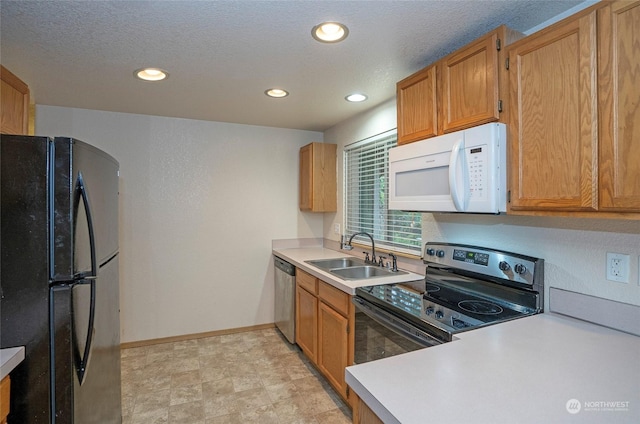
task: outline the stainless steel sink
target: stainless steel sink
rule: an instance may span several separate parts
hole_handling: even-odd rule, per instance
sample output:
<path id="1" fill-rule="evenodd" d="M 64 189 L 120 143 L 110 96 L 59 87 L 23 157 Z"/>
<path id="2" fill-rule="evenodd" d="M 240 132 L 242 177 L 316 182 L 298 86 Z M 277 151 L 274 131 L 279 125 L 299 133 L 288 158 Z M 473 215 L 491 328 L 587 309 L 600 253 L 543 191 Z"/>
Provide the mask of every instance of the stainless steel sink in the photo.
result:
<path id="1" fill-rule="evenodd" d="M 363 266 L 367 264 L 364 261 L 364 260 L 356 258 L 345 258 L 337 258 L 316 260 L 304 261 L 311 265 L 315 266 L 324 270 L 329 270 L 341 268 L 347 268 L 357 266 Z"/>
<path id="2" fill-rule="evenodd" d="M 329 270 L 329 272 L 340 277 L 341 278 L 347 280 L 353 280 L 366 279 L 380 277 L 389 277 L 389 276 L 406 274 L 406 272 L 402 271 L 393 272 L 385 268 L 372 266 L 358 266 L 346 268 Z"/>
<path id="3" fill-rule="evenodd" d="M 355 280 L 394 276 L 408 274 L 404 271 L 400 271 L 394 272 L 387 268 L 369 265 L 363 260 L 358 258 L 333 258 L 327 259 L 305 261 L 306 263 L 319 268 L 345 280 Z"/>

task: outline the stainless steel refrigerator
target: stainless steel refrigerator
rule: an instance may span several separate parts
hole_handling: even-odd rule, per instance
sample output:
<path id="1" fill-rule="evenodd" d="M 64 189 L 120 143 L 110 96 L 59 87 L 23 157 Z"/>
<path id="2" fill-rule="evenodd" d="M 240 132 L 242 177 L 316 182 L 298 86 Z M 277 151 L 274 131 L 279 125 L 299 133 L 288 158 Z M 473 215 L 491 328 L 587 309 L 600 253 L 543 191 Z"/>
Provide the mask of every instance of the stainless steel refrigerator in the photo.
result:
<path id="1" fill-rule="evenodd" d="M 103 151 L 75 139 L 3 135 L 1 139 L 0 174 L 1 200 L 0 337 L 1 347 L 25 346 L 25 359 L 11 374 L 11 402 L 8 422 L 25 424 L 40 423 L 108 424 L 122 422 L 120 380 L 118 246 L 118 162 Z"/>

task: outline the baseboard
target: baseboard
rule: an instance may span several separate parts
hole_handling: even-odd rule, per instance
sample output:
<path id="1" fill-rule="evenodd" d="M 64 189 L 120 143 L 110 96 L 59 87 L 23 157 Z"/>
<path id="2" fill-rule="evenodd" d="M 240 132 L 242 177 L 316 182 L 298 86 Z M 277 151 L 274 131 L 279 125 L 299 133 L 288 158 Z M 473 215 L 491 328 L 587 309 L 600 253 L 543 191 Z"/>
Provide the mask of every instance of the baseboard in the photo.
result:
<path id="1" fill-rule="evenodd" d="M 239 333 L 264 329 L 275 328 L 275 323 L 269 323 L 267 324 L 263 324 L 251 326 L 229 329 L 212 331 L 208 332 L 175 336 L 130 342 L 121 343 L 119 348 L 124 349 L 147 346 L 151 345 L 176 342 L 188 340 L 204 338 L 229 334 Z"/>

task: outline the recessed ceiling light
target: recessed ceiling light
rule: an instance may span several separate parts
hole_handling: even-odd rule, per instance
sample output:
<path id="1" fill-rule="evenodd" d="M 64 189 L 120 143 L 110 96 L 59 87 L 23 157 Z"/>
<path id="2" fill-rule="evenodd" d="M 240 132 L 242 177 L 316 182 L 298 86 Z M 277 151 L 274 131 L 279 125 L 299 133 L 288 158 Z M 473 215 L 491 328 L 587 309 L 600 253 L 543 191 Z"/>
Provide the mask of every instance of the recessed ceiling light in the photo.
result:
<path id="1" fill-rule="evenodd" d="M 168 72 L 158 68 L 141 68 L 134 71 L 134 76 L 139 79 L 147 81 L 160 81 L 165 79 L 169 77 Z"/>
<path id="2" fill-rule="evenodd" d="M 270 97 L 276 98 L 280 98 L 288 96 L 290 94 L 286 91 L 281 89 L 273 88 L 265 91 L 265 94 Z"/>
<path id="3" fill-rule="evenodd" d="M 360 102 L 364 101 L 368 98 L 366 95 L 358 93 L 353 93 L 355 94 L 351 94 L 345 97 L 346 100 L 350 102 Z"/>
<path id="4" fill-rule="evenodd" d="M 333 22 L 324 22 L 313 27 L 311 32 L 314 39 L 321 42 L 328 43 L 333 43 L 338 42 L 344 40 L 347 36 L 349 32 L 347 27 L 341 23 Z"/>

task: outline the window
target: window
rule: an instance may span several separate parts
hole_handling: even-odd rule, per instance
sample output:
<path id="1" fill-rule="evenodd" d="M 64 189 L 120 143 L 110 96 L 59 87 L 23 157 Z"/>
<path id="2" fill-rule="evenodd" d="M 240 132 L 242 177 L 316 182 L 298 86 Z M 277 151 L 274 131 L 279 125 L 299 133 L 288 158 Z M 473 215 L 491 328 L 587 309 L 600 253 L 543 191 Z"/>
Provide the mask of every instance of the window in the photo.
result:
<path id="1" fill-rule="evenodd" d="M 345 147 L 344 154 L 344 203 L 345 231 L 347 236 L 360 232 L 367 232 L 373 236 L 377 247 L 394 251 L 417 255 L 421 255 L 421 212 L 388 211 L 388 150 L 397 145 L 397 132 L 395 129 L 352 144 Z M 354 240 L 370 245 L 369 238 L 365 236 L 357 236 Z"/>

